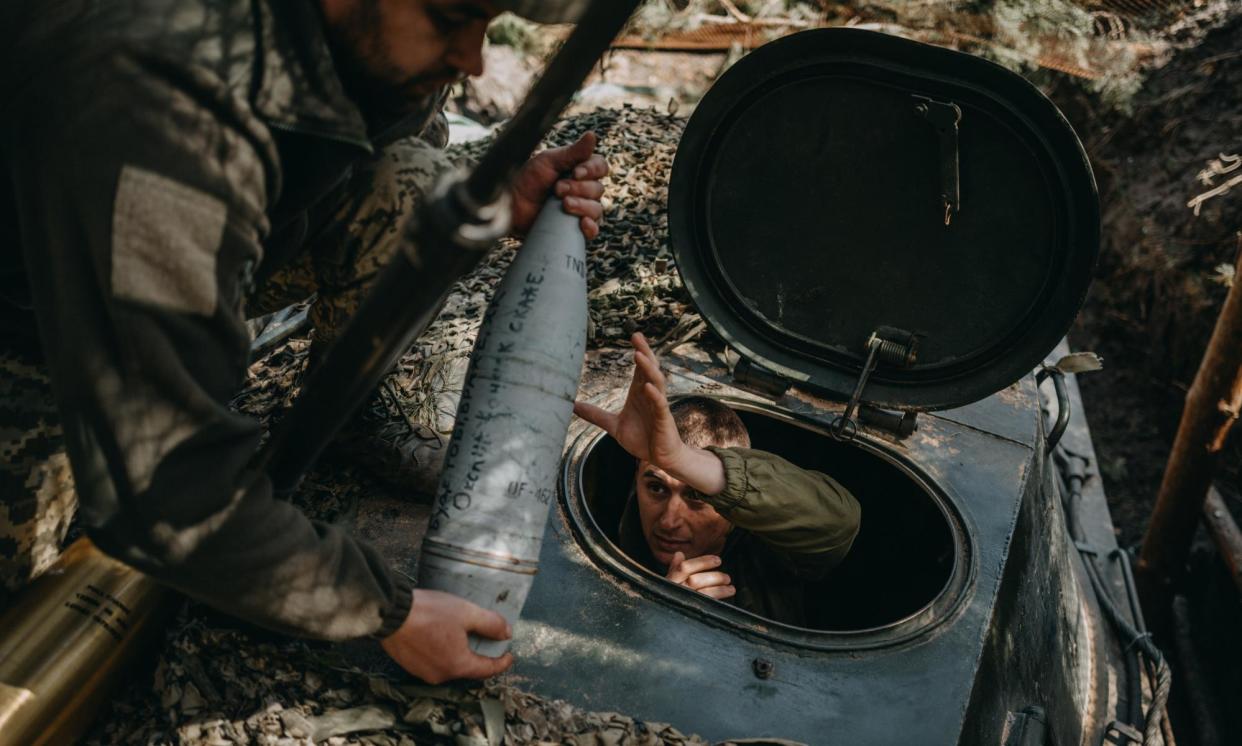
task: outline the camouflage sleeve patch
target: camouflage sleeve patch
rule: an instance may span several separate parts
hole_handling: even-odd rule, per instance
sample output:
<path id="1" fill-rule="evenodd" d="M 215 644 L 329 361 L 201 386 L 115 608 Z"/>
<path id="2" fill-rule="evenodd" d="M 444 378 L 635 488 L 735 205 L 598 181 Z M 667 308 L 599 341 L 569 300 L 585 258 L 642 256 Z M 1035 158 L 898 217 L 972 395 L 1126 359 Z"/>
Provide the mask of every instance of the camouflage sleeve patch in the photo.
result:
<path id="1" fill-rule="evenodd" d="M 151 305 L 173 311 L 210 316 L 216 311 L 218 292 L 216 262 L 227 218 L 227 208 L 224 202 L 209 194 L 161 175 L 127 164 L 120 174 L 113 214 L 111 271 L 112 293 L 118 299 Z"/>

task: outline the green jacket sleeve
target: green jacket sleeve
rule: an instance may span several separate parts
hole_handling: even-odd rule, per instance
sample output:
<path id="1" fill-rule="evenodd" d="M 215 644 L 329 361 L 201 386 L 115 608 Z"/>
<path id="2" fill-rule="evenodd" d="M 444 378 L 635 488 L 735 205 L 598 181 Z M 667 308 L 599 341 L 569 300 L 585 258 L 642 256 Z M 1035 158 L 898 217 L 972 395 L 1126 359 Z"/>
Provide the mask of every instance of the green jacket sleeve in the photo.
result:
<path id="1" fill-rule="evenodd" d="M 825 474 L 803 469 L 774 454 L 754 449 L 708 447 L 721 460 L 725 469 L 726 487 L 720 494 L 703 498 L 736 526 L 749 532 L 770 546 L 798 575 L 811 579 L 821 577 L 845 557 L 860 529 L 861 510 L 858 501 L 838 482 Z"/>
<path id="2" fill-rule="evenodd" d="M 249 342 L 240 310 L 250 272 L 261 257 L 267 206 L 274 198 L 280 174 L 271 136 L 239 100 L 211 76 L 168 67 L 130 54 L 114 53 L 77 68 L 33 78 L 0 119 L 3 163 L 14 185 L 27 273 L 33 291 L 41 342 L 57 398 L 80 500 L 82 523 L 100 548 L 188 595 L 242 619 L 283 632 L 324 639 L 344 639 L 392 632 L 408 612 L 411 589 L 376 551 L 335 526 L 311 520 L 292 505 L 274 498 L 267 474 L 251 465 L 262 435 L 258 423 L 231 410 L 228 404 L 247 372 Z"/>

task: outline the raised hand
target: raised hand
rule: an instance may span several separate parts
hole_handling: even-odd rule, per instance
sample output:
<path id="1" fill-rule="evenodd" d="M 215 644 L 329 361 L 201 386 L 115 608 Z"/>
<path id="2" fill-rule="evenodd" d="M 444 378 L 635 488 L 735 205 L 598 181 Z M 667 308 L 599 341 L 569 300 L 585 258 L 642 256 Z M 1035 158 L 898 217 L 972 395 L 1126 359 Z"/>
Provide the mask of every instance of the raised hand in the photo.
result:
<path id="1" fill-rule="evenodd" d="M 575 402 L 574 413 L 605 430 L 631 455 L 666 470 L 675 469 L 684 457 L 685 445 L 677 431 L 666 397 L 666 382 L 655 356 L 643 335 L 637 332 L 630 338 L 634 348 L 635 369 L 625 402 L 620 412 L 614 414 L 597 406 L 584 402 Z"/>
<path id="2" fill-rule="evenodd" d="M 578 416 L 604 429 L 632 456 L 662 469 L 704 495 L 718 495 L 726 486 L 723 464 L 717 456 L 709 451 L 684 444 L 679 434 L 666 397 L 666 381 L 654 353 L 641 333 L 636 332 L 631 339 L 634 349 L 635 369 L 625 402 L 620 412 L 614 414 L 587 402 L 575 402 L 574 411 Z"/>

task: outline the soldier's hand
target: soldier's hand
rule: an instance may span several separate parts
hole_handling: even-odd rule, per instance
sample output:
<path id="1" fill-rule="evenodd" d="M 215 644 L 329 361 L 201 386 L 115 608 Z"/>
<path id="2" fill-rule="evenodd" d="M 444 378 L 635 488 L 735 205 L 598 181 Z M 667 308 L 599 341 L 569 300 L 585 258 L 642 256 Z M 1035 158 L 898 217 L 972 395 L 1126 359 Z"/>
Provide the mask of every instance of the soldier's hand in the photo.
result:
<path id="1" fill-rule="evenodd" d="M 419 589 L 415 591 L 408 615 L 398 630 L 381 641 L 381 646 L 390 657 L 408 672 L 430 684 L 437 684 L 456 679 L 484 679 L 509 669 L 513 661 L 511 652 L 495 658 L 479 655 L 468 648 L 468 635 L 472 633 L 496 640 L 510 639 L 510 631 L 507 622 L 500 614 L 480 607 L 462 598 L 443 592 Z"/>
<path id="2" fill-rule="evenodd" d="M 609 165 L 603 157 L 594 153 L 597 140 L 594 132 L 587 132 L 572 145 L 545 150 L 533 156 L 515 176 L 513 187 L 512 223 L 514 232 L 522 236 L 528 231 L 546 200 L 553 194 L 562 199 L 565 212 L 579 217 L 580 228 L 588 241 L 598 235 L 603 213 L 601 199 L 605 188 L 600 180 L 609 173 Z"/>
<path id="3" fill-rule="evenodd" d="M 641 332 L 635 332 L 631 337 L 635 367 L 624 405 L 619 412 L 613 413 L 584 401 L 575 402 L 574 411 L 578 416 L 602 428 L 636 459 L 648 461 L 662 469 L 674 468 L 682 460 L 686 447 L 677 430 L 666 396 L 666 381 L 654 352 Z"/>
<path id="4" fill-rule="evenodd" d="M 697 491 L 706 495 L 719 495 L 727 485 L 723 462 L 710 451 L 687 445 L 680 436 L 667 399 L 667 383 L 654 352 L 642 333 L 636 331 L 631 338 L 634 349 L 635 368 L 625 402 L 620 412 L 612 413 L 586 401 L 575 401 L 574 414 L 602 428 L 632 456 L 641 461 L 646 461 L 685 482 Z"/>
<path id="5" fill-rule="evenodd" d="M 690 588 L 710 597 L 722 600 L 736 595 L 736 589 L 732 584 L 730 576 L 718 570 L 723 561 L 716 555 L 704 555 L 687 560 L 685 554 L 679 551 L 675 553 L 669 566 L 666 578 L 671 581 Z"/>

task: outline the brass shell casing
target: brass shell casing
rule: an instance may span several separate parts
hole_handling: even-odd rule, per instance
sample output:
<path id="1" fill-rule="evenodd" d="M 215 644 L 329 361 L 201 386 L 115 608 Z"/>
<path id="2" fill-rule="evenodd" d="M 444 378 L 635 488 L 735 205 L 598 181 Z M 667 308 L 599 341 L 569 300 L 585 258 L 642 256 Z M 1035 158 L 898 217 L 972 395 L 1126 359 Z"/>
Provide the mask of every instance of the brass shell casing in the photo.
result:
<path id="1" fill-rule="evenodd" d="M 72 544 L 52 569 L 29 585 L 0 617 L 0 746 L 71 743 L 85 731 L 118 678 L 158 631 L 172 594 L 147 576 L 103 554 L 85 537 Z"/>

